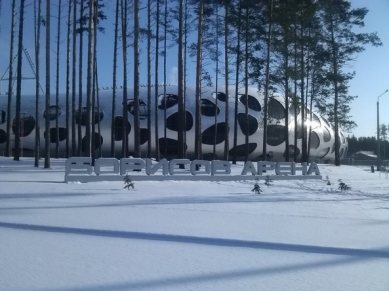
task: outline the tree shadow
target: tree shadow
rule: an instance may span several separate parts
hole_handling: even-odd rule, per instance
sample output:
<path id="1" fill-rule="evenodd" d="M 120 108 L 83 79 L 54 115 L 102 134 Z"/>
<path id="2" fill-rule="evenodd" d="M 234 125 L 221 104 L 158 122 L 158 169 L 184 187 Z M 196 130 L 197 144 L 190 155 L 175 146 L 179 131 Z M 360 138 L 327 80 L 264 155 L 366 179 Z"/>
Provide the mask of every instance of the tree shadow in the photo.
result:
<path id="1" fill-rule="evenodd" d="M 164 277 L 160 279 L 153 279 L 102 285 L 103 284 L 55 289 L 58 291 L 87 291 L 102 290 L 100 291 L 139 290 L 146 289 L 157 290 L 161 289 L 166 290 L 170 287 L 182 285 L 183 289 L 189 289 L 188 284 L 194 284 L 198 285 L 202 283 L 221 281 L 231 281 L 239 279 L 263 277 L 274 274 L 289 273 L 300 271 L 345 265 L 367 260 L 369 258 L 344 257 L 346 258 L 338 258 L 322 262 L 318 262 L 294 264 L 272 267 L 256 268 L 252 268 L 240 270 L 210 273 L 197 275 L 191 275 L 176 277 Z M 257 288 L 259 286 L 252 286 L 253 288 Z"/>
<path id="2" fill-rule="evenodd" d="M 251 268 L 218 272 L 152 279 L 110 284 L 104 285 L 100 284 L 76 287 L 70 287 L 55 289 L 58 291 L 83 291 L 102 290 L 106 291 L 115 290 L 119 290 L 164 289 L 175 286 L 184 286 L 188 287 L 188 284 L 196 284 L 219 281 L 229 281 L 237 279 L 253 278 L 275 274 L 287 273 L 351 264 L 376 259 L 389 259 L 389 248 L 373 249 L 358 249 L 335 247 L 329 247 L 269 242 L 202 237 L 149 233 L 122 231 L 90 229 L 23 224 L 17 223 L 8 223 L 0 222 L 0 227 L 20 230 L 79 235 L 105 237 L 136 240 L 142 240 L 166 242 L 203 245 L 210 246 L 234 248 L 247 248 L 261 250 L 315 254 L 334 255 L 338 257 L 322 261 L 308 262 L 271 267 Z"/>
<path id="3" fill-rule="evenodd" d="M 306 253 L 336 255 L 358 257 L 381 258 L 389 259 L 389 248 L 381 249 L 359 249 L 336 247 L 316 246 L 308 245 L 290 244 L 270 242 L 231 239 L 191 236 L 149 233 L 125 231 L 90 229 L 52 226 L 15 223 L 0 222 L 0 227 L 14 229 L 55 233 L 61 233 L 77 235 L 104 237 L 140 240 L 156 241 L 193 244 L 224 247 L 233 247 L 268 250 Z"/>

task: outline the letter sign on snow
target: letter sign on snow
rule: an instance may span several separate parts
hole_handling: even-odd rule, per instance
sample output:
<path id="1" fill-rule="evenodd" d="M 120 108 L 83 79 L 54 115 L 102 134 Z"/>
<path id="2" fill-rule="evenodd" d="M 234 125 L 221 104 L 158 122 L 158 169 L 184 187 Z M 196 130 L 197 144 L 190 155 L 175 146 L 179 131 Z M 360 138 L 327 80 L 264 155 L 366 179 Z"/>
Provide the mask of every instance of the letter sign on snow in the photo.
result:
<path id="1" fill-rule="evenodd" d="M 80 157 L 76 158 L 68 158 L 65 163 L 65 175 L 68 175 L 72 173 L 83 174 L 88 174 L 88 175 L 92 174 L 93 170 L 93 167 L 89 164 L 91 164 L 91 158 L 87 157 Z"/>

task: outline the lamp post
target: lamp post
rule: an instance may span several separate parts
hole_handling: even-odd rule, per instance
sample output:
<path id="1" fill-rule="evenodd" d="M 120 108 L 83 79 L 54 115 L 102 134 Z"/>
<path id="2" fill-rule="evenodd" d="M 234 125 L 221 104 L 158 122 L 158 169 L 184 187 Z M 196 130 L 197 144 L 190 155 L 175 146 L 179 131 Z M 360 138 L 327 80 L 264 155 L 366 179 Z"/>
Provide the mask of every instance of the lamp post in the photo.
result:
<path id="1" fill-rule="evenodd" d="M 379 119 L 379 98 L 387 92 L 388 92 L 388 88 L 387 90 L 377 97 L 377 171 L 380 171 L 380 136 Z"/>

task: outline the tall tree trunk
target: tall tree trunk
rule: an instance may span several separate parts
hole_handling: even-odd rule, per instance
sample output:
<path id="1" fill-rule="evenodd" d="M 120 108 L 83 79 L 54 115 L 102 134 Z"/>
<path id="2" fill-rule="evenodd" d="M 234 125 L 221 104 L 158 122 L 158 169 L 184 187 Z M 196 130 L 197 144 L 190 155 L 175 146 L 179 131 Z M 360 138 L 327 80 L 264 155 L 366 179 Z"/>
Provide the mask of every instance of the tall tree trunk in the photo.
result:
<path id="1" fill-rule="evenodd" d="M 183 0 L 179 0 L 179 6 L 178 17 L 179 15 L 178 24 L 178 108 L 179 120 L 183 121 L 178 123 L 178 127 L 177 138 L 179 147 L 178 154 L 178 158 L 184 158 L 185 153 L 184 138 L 184 128 L 183 126 L 185 121 L 184 116 L 184 100 L 185 100 L 183 83 L 184 79 L 183 55 Z"/>
<path id="2" fill-rule="evenodd" d="M 100 139 L 101 137 L 101 132 L 100 107 L 100 101 L 98 75 L 97 53 L 97 43 L 96 41 L 95 50 L 95 54 L 94 52 L 95 59 L 94 64 L 95 68 L 94 72 L 95 76 L 95 81 L 96 101 L 96 105 L 97 115 L 98 119 L 97 124 L 98 129 L 97 130 L 99 140 L 98 141 L 98 153 L 97 157 L 100 158 L 102 157 L 102 143 Z M 96 26 L 97 28 L 97 24 L 96 22 Z M 96 141 L 95 139 L 95 143 L 96 145 Z"/>
<path id="3" fill-rule="evenodd" d="M 123 60 L 123 87 L 122 112 L 123 116 L 122 125 L 122 137 L 123 135 L 122 144 L 122 158 L 126 158 L 128 155 L 128 144 L 127 125 L 128 121 L 127 98 L 127 0 L 121 0 L 121 11 L 122 33 L 122 38 Z"/>
<path id="4" fill-rule="evenodd" d="M 75 0 L 68 0 L 68 5 L 67 30 L 67 34 L 66 55 L 66 140 L 65 157 L 69 159 L 70 153 L 70 109 L 69 105 L 70 95 L 70 50 L 71 16 L 71 11 L 72 5 L 76 4 L 75 3 Z"/>
<path id="5" fill-rule="evenodd" d="M 302 162 L 307 162 L 307 132 L 305 120 L 306 118 L 305 97 L 304 89 L 305 87 L 305 70 L 304 49 L 304 41 L 303 43 L 304 35 L 304 30 L 303 23 L 301 23 L 300 32 L 301 43 L 300 62 L 300 80 L 301 108 L 301 114 L 302 136 Z M 303 14 L 303 11 L 300 12 Z"/>
<path id="6" fill-rule="evenodd" d="M 166 85 L 167 79 L 167 23 L 168 1 L 165 1 L 164 8 L 164 46 L 163 67 L 163 75 L 164 83 L 163 87 L 164 113 L 164 148 L 164 158 L 166 158 L 167 154 L 167 139 L 166 114 L 166 92 L 167 92 L 166 88 L 167 84 Z"/>
<path id="7" fill-rule="evenodd" d="M 248 105 L 249 101 L 248 94 L 248 77 L 249 79 L 248 72 L 248 65 L 249 67 L 248 58 L 248 44 L 249 24 L 248 19 L 249 21 L 249 10 L 247 4 L 246 6 L 245 27 L 245 94 L 246 98 L 245 107 L 246 132 L 245 137 L 245 162 L 247 162 L 249 153 L 249 131 L 250 133 L 249 124 Z"/>
<path id="8" fill-rule="evenodd" d="M 12 13 L 11 24 L 10 47 L 9 68 L 8 91 L 7 115 L 7 128 L 6 132 L 7 136 L 6 147 L 6 156 L 9 157 L 12 155 L 12 151 L 11 146 L 12 148 L 11 139 L 11 111 L 12 95 L 13 73 L 13 64 L 14 58 L 13 54 L 14 46 L 15 24 L 15 15 L 16 17 L 15 4 L 16 0 L 12 0 Z"/>
<path id="9" fill-rule="evenodd" d="M 269 78 L 270 74 L 270 55 L 271 51 L 272 31 L 272 22 L 273 4 L 273 0 L 269 0 L 269 23 L 268 27 L 267 44 L 266 66 L 265 79 L 265 85 L 264 108 L 264 119 L 263 142 L 263 160 L 266 160 L 267 156 L 267 133 L 268 121 L 267 123 L 268 115 L 268 106 L 269 90 L 270 82 Z"/>
<path id="10" fill-rule="evenodd" d="M 331 22 L 330 24 L 331 40 L 331 44 L 332 52 L 331 50 L 332 58 L 332 62 L 334 78 L 333 84 L 334 86 L 334 108 L 335 142 L 335 164 L 336 166 L 340 166 L 340 159 L 339 150 L 340 146 L 339 133 L 338 107 L 339 105 L 338 72 L 337 54 L 336 47 L 336 42 L 334 32 L 332 13 L 332 10 L 330 10 L 330 15 Z M 330 9 L 333 7 L 330 4 Z M 381 142 L 378 139 L 377 142 Z M 376 154 L 379 155 L 379 153 Z"/>
<path id="11" fill-rule="evenodd" d="M 305 85 L 305 109 L 309 111 L 306 112 L 306 120 L 308 120 L 307 124 L 306 125 L 307 129 L 306 140 L 306 147 L 307 145 L 306 152 L 306 159 L 308 163 L 310 160 L 310 145 L 311 137 L 312 117 L 312 109 L 308 110 L 308 97 L 310 82 L 309 84 L 310 78 L 310 57 L 311 59 L 310 52 L 310 48 L 308 44 L 307 47 L 307 56 L 305 78 L 306 78 Z M 308 29 L 308 41 L 310 41 L 310 29 Z M 309 112 L 309 117 L 308 115 Z"/>
<path id="12" fill-rule="evenodd" d="M 294 153 L 294 162 L 297 162 L 297 147 L 298 127 L 298 112 L 299 104 L 297 98 L 297 21 L 295 21 L 294 30 L 294 75 L 295 73 L 294 80 L 294 94 L 293 98 L 294 110 L 294 144 L 295 148 Z"/>
<path id="13" fill-rule="evenodd" d="M 94 54 L 93 56 L 94 48 L 94 14 L 95 5 L 94 1 L 89 1 L 89 13 L 88 36 L 88 56 L 87 79 L 87 98 L 86 103 L 87 111 L 85 141 L 85 157 L 91 157 L 92 148 L 91 145 L 91 133 L 92 115 L 93 81 L 93 70 Z"/>
<path id="14" fill-rule="evenodd" d="M 78 156 L 82 156 L 82 126 L 81 122 L 82 118 L 82 108 L 83 90 L 82 86 L 83 60 L 83 34 L 82 23 L 80 20 L 79 35 L 79 72 L 78 79 L 79 79 L 78 83 L 79 87 L 78 106 L 78 120 L 79 120 L 77 129 L 78 139 L 78 143 L 77 147 L 78 152 Z M 80 1 L 80 11 L 79 18 L 82 19 L 83 13 L 84 8 L 83 1 Z"/>
<path id="15" fill-rule="evenodd" d="M 215 4 L 215 8 L 216 18 L 215 16 L 216 24 L 216 35 L 215 44 L 216 48 L 215 63 L 215 75 L 216 73 L 215 80 L 215 88 L 216 96 L 215 103 L 217 109 L 218 107 L 218 91 L 219 93 L 218 84 L 219 64 L 219 40 L 218 42 L 219 36 L 219 19 L 218 4 Z M 215 160 L 217 159 L 216 150 L 217 137 L 218 133 L 217 122 L 218 114 L 215 114 L 214 123 L 215 129 L 215 133 L 213 145 L 213 159 Z"/>
<path id="16" fill-rule="evenodd" d="M 92 140 L 91 144 L 92 150 L 91 149 L 92 159 L 92 164 L 94 164 L 96 157 L 96 123 L 98 123 L 98 133 L 100 139 L 100 121 L 99 100 L 97 74 L 97 33 L 99 8 L 98 4 L 98 0 L 95 0 L 94 4 L 93 25 L 94 32 L 93 35 L 93 77 L 92 109 L 91 114 L 92 112 L 92 137 L 91 135 Z M 99 120 L 96 120 L 96 116 L 97 118 Z M 99 152 L 100 154 L 100 149 Z"/>
<path id="17" fill-rule="evenodd" d="M 25 5 L 25 0 L 20 1 L 19 27 L 18 46 L 17 69 L 17 77 L 16 100 L 16 116 L 15 123 L 16 127 L 15 134 L 15 147 L 14 160 L 19 162 L 20 156 L 20 150 L 21 120 L 20 116 L 21 104 L 21 88 L 22 74 L 22 70 L 23 36 L 24 13 Z"/>
<path id="18" fill-rule="evenodd" d="M 111 157 L 115 157 L 115 135 L 116 131 L 115 126 L 116 104 L 117 90 L 116 91 L 117 81 L 117 56 L 118 38 L 118 34 L 119 12 L 119 0 L 116 0 L 115 21 L 114 42 L 114 49 L 113 70 L 113 84 L 112 91 L 113 89 L 112 100 L 112 110 L 111 114 L 112 118 L 111 123 Z"/>
<path id="19" fill-rule="evenodd" d="M 290 157 L 289 152 L 289 80 L 288 67 L 289 57 L 288 46 L 286 42 L 285 44 L 285 68 L 284 73 L 285 93 L 285 144 L 285 161 L 288 162 Z"/>
<path id="20" fill-rule="evenodd" d="M 46 3 L 46 93 L 46 109 L 46 113 L 49 113 L 50 109 L 50 9 L 51 5 L 50 0 L 47 0 Z M 46 133 L 45 140 L 45 155 L 44 168 L 50 168 L 50 119 L 46 117 L 45 122 L 45 129 Z"/>
<path id="21" fill-rule="evenodd" d="M 195 159 L 202 160 L 202 151 L 201 146 L 202 142 L 201 137 L 201 83 L 202 61 L 202 36 L 203 20 L 203 16 L 204 0 L 199 0 L 198 23 L 197 47 L 196 68 L 196 91 L 195 96 L 196 100 L 195 119 Z"/>
<path id="22" fill-rule="evenodd" d="M 239 94 L 238 95 L 239 87 L 239 81 L 240 63 L 241 53 L 240 49 L 241 43 L 240 45 L 241 31 L 241 18 L 242 4 L 240 0 L 239 1 L 238 16 L 237 39 L 236 63 L 235 82 L 235 98 L 234 119 L 234 134 L 233 149 L 234 147 L 233 154 L 233 164 L 236 164 L 237 160 L 237 136 L 238 126 L 237 121 Z"/>
<path id="23" fill-rule="evenodd" d="M 151 27 L 151 0 L 148 0 L 147 15 L 147 141 L 147 158 L 151 158 L 151 147 L 152 143 L 151 138 L 151 115 L 152 117 L 151 108 L 151 61 L 152 63 L 151 56 L 151 38 L 152 34 Z"/>
<path id="24" fill-rule="evenodd" d="M 140 117 L 139 112 L 140 114 L 139 107 L 139 77 L 139 0 L 134 0 L 134 156 L 137 158 L 141 157 L 140 146 Z"/>
<path id="25" fill-rule="evenodd" d="M 158 71 L 159 65 L 159 28 L 160 22 L 159 24 L 160 10 L 160 2 L 161 1 L 157 0 L 156 22 L 156 34 L 155 55 L 155 156 L 156 160 L 160 160 L 159 133 L 159 126 L 158 122 L 159 122 L 158 106 L 159 84 L 159 69 Z"/>
<path id="26" fill-rule="evenodd" d="M 39 110 L 40 96 L 40 57 L 40 45 L 41 23 L 41 0 L 38 0 L 38 15 L 36 20 L 35 18 L 35 29 L 36 33 L 35 42 L 35 52 L 36 74 L 36 78 L 35 91 L 36 95 L 35 110 L 36 108 L 35 115 L 36 122 L 35 141 L 35 155 L 34 166 L 37 167 L 39 166 L 40 152 L 40 114 Z M 15 0 L 13 0 L 14 5 Z M 36 2 L 34 0 L 34 5 Z"/>
<path id="27" fill-rule="evenodd" d="M 76 134 L 76 79 L 76 60 L 77 56 L 76 43 L 76 36 L 77 8 L 77 4 L 76 0 L 74 0 L 73 7 L 73 27 L 72 50 L 72 108 L 72 112 L 71 116 L 72 120 L 71 124 L 72 124 L 71 128 L 72 144 L 71 150 L 72 156 L 76 156 L 77 149 Z"/>
<path id="28" fill-rule="evenodd" d="M 224 32 L 224 47 L 225 69 L 225 94 L 226 98 L 225 103 L 225 121 L 226 125 L 225 130 L 224 159 L 224 160 L 228 161 L 229 159 L 229 133 L 230 129 L 229 114 L 229 87 L 228 89 L 229 82 L 229 78 L 228 55 L 229 57 L 228 50 L 228 37 L 229 31 L 228 27 L 229 9 L 229 4 L 227 0 L 225 3 L 225 15 L 224 19 L 225 23 Z"/>
<path id="29" fill-rule="evenodd" d="M 56 54 L 56 93 L 55 97 L 56 103 L 56 115 L 58 118 L 59 114 L 59 72 L 60 50 L 60 45 L 61 23 L 62 1 L 63 0 L 59 0 L 58 7 L 57 31 L 57 38 L 56 43 L 57 41 Z M 56 143 L 55 158 L 59 159 L 59 124 L 58 119 L 57 117 L 56 120 L 56 135 L 55 137 Z M 46 112 L 46 118 L 49 118 L 49 112 Z"/>
<path id="30" fill-rule="evenodd" d="M 187 140 L 186 130 L 187 124 L 187 113 L 186 109 L 187 93 L 187 68 L 188 70 L 187 61 L 187 53 L 188 43 L 189 25 L 188 27 L 189 9 L 188 0 L 185 0 L 184 19 L 184 37 L 183 44 L 184 42 L 183 55 L 183 75 L 184 73 L 183 80 L 183 93 L 184 97 L 183 102 L 183 112 L 184 110 L 183 124 L 184 132 L 183 130 L 184 146 L 185 146 L 184 151 L 185 155 L 184 158 L 188 157 L 186 152 Z"/>

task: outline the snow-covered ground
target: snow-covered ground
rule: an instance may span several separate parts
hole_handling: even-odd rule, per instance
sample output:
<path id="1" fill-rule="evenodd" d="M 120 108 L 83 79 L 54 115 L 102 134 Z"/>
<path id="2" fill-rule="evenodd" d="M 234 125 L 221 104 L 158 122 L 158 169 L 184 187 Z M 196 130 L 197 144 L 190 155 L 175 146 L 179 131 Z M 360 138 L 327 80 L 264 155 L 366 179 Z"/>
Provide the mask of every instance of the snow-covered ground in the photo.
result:
<path id="1" fill-rule="evenodd" d="M 327 176 L 333 185 L 327 185 L 324 180 L 275 181 L 268 187 L 261 181 L 262 195 L 251 193 L 254 181 L 238 182 L 135 182 L 135 190 L 123 190 L 124 182 L 64 183 L 64 160 L 51 159 L 51 169 L 34 168 L 32 159 L 23 158 L 18 162 L 0 156 L 0 290 L 45 290 L 68 291 L 111 290 L 232 290 L 343 290 L 389 290 L 389 179 L 383 174 L 371 173 L 369 168 L 319 165 L 323 178 Z M 342 192 L 338 190 L 338 178 L 353 189 Z"/>

